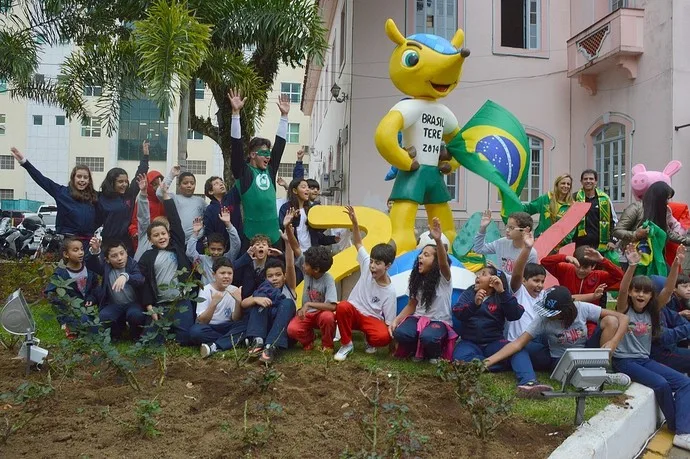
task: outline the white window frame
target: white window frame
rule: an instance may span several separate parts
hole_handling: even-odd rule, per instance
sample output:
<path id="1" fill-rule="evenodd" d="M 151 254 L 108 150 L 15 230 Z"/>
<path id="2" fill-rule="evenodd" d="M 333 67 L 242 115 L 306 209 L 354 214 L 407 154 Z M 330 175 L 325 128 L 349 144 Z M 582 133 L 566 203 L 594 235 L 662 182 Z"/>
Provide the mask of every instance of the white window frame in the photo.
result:
<path id="1" fill-rule="evenodd" d="M 528 135 L 528 138 L 530 150 L 530 164 L 528 170 L 528 175 L 526 180 L 526 184 L 520 196 L 522 201 L 527 203 L 532 201 L 542 194 L 544 154 L 544 140 L 536 136 Z M 536 183 L 538 187 L 531 186 Z M 537 160 L 535 162 L 535 155 L 537 156 Z"/>
<path id="2" fill-rule="evenodd" d="M 629 1 L 627 0 L 611 0 L 609 1 L 610 11 L 613 12 L 622 8 L 628 8 L 629 6 Z"/>
<path id="3" fill-rule="evenodd" d="M 75 165 L 82 165 L 87 167 L 93 172 L 104 172 L 105 158 L 101 157 L 81 157 L 77 156 L 75 159 Z"/>
<path id="4" fill-rule="evenodd" d="M 536 50 L 541 49 L 541 0 L 525 0 L 525 4 L 524 9 L 525 13 L 524 22 L 524 29 L 525 37 L 524 41 L 525 45 L 525 49 Z M 533 25 L 532 21 L 533 17 L 535 22 Z"/>
<path id="5" fill-rule="evenodd" d="M 0 136 L 4 136 L 6 133 L 6 114 L 0 114 Z"/>
<path id="6" fill-rule="evenodd" d="M 102 86 L 92 85 L 85 85 L 83 89 L 83 95 L 87 97 L 100 97 L 102 94 Z"/>
<path id="7" fill-rule="evenodd" d="M 66 116 L 67 115 L 56 115 L 55 118 L 55 122 L 56 126 L 65 126 L 67 121 Z M 62 121 L 62 123 L 61 124 L 57 122 L 60 118 Z"/>
<path id="8" fill-rule="evenodd" d="M 459 168 L 449 174 L 444 174 L 443 177 L 445 183 L 447 187 L 451 197 L 451 201 L 455 202 L 459 201 L 459 191 L 458 174 Z"/>
<path id="9" fill-rule="evenodd" d="M 290 102 L 296 104 L 302 103 L 301 102 L 302 83 L 292 82 L 281 82 L 281 95 L 284 94 L 290 96 Z M 297 100 L 292 100 L 295 95 Z"/>
<path id="10" fill-rule="evenodd" d="M 596 170 L 599 176 L 598 187 L 608 194 L 613 202 L 625 202 L 627 164 L 626 166 L 626 145 L 625 138 L 626 134 L 624 125 L 619 123 L 610 123 L 600 127 L 592 137 L 593 142 L 594 162 L 594 170 Z M 614 125 L 619 127 L 618 134 L 611 137 L 604 137 L 607 129 Z M 604 169 L 608 165 L 608 170 Z"/>
<path id="11" fill-rule="evenodd" d="M 0 94 L 7 92 L 7 80 L 0 78 Z"/>
<path id="12" fill-rule="evenodd" d="M 13 156 L 11 155 L 0 155 L 0 170 L 11 170 L 15 169 L 15 161 Z"/>
<path id="13" fill-rule="evenodd" d="M 88 117 L 82 120 L 81 127 L 81 137 L 101 137 L 101 131 L 100 118 L 96 117 Z"/>
<path id="14" fill-rule="evenodd" d="M 42 126 L 43 124 L 43 115 L 32 115 L 32 124 L 35 126 Z"/>
<path id="15" fill-rule="evenodd" d="M 205 84 L 202 80 L 197 78 L 195 82 L 195 99 L 198 100 L 203 100 L 205 97 Z"/>
<path id="16" fill-rule="evenodd" d="M 300 123 L 288 123 L 288 125 L 286 141 L 288 144 L 299 144 L 300 142 Z M 296 134 L 297 138 L 295 141 L 291 136 L 295 136 Z M 293 129 L 296 125 L 296 131 L 295 133 Z"/>
<path id="17" fill-rule="evenodd" d="M 14 189 L 0 189 L 0 200 L 13 200 L 14 198 Z"/>
<path id="18" fill-rule="evenodd" d="M 195 175 L 207 175 L 207 162 L 204 160 L 185 160 L 183 163 L 186 172 L 189 172 Z"/>
<path id="19" fill-rule="evenodd" d="M 197 131 L 191 130 L 193 129 L 188 129 L 187 139 L 190 140 L 203 140 L 203 134 Z"/>
<path id="20" fill-rule="evenodd" d="M 415 0 L 415 7 L 414 11 L 415 25 L 414 29 L 415 33 L 425 33 L 438 35 L 450 40 L 458 29 L 458 2 L 445 0 Z M 427 19 L 432 18 L 433 24 L 429 25 Z M 449 4 L 455 11 L 448 12 Z M 421 10 L 418 8 L 422 6 Z"/>

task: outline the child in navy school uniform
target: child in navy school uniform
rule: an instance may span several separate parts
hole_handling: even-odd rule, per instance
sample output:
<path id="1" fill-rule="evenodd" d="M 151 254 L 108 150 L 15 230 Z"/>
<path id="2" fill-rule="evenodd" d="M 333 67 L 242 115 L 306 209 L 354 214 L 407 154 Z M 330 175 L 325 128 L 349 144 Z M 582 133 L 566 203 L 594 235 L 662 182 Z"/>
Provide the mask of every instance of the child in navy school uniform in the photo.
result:
<path id="1" fill-rule="evenodd" d="M 90 243 L 90 252 L 92 256 L 88 257 L 86 263 L 88 268 L 102 276 L 103 282 L 98 301 L 100 322 L 106 327 L 110 329 L 111 337 L 115 339 L 120 338 L 125 328 L 126 323 L 129 327 L 131 338 L 135 340 L 139 339 L 147 319 L 138 294 L 145 281 L 144 277 L 135 261 L 128 256 L 124 242 L 113 242 L 105 244 L 101 254 L 101 241 L 94 237 Z"/>
<path id="2" fill-rule="evenodd" d="M 180 299 L 180 293 L 178 289 L 170 286 L 178 281 L 178 271 L 186 270 L 185 277 L 192 276 L 192 265 L 186 255 L 185 238 L 181 223 L 174 202 L 168 192 L 166 184 L 160 184 L 163 189 L 163 201 L 169 225 L 169 230 L 164 222 L 155 221 L 151 223 L 147 232 L 152 248 L 143 254 L 139 262 L 140 269 L 146 278 L 146 282 L 142 291 L 142 303 L 150 313 L 154 306 L 162 308 L 165 314 L 169 314 L 174 307 L 174 322 L 172 329 L 175 335 L 175 340 L 181 345 L 190 345 L 189 331 L 194 323 L 195 309 L 191 301 L 187 299 Z M 152 313 L 151 317 L 154 321 L 160 319 L 156 313 Z"/>
<path id="3" fill-rule="evenodd" d="M 65 280 L 72 280 L 71 290 L 67 290 L 67 295 L 71 298 L 83 300 L 83 306 L 90 307 L 96 303 L 96 295 L 98 287 L 98 280 L 96 274 L 84 265 L 84 251 L 82 242 L 78 239 L 71 237 L 66 237 L 62 243 L 62 254 L 64 266 L 58 266 L 52 276 Z M 44 292 L 49 299 L 57 314 L 57 320 L 67 337 L 71 339 L 76 336 L 72 330 L 77 328 L 79 321 L 70 314 L 70 306 L 57 297 L 57 287 L 51 280 Z M 80 320 L 85 323 L 89 318 L 84 316 Z"/>
<path id="4" fill-rule="evenodd" d="M 511 293 L 505 274 L 492 266 L 485 266 L 477 275 L 474 285 L 464 291 L 453 308 L 453 313 L 461 322 L 460 334 L 461 340 L 457 342 L 453 355 L 453 360 L 458 361 L 470 362 L 475 359 L 483 360 L 496 352 L 509 343 L 504 337 L 505 321 L 517 321 L 522 317 L 524 310 Z M 527 351 L 522 349 L 511 357 L 510 364 L 518 380 L 518 392 L 524 396 L 539 396 L 541 392 L 551 390 L 550 386 L 539 384 Z M 506 368 L 494 366 L 491 370 L 496 371 L 502 370 Z"/>

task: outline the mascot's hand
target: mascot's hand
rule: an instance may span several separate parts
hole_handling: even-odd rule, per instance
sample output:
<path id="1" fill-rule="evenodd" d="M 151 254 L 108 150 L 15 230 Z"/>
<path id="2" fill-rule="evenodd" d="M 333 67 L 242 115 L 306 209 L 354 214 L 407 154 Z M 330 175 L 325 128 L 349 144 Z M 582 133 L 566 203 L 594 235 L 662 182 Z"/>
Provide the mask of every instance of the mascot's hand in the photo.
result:
<path id="1" fill-rule="evenodd" d="M 445 145 L 442 145 L 440 151 L 439 156 L 439 160 L 443 162 L 444 161 L 450 161 L 451 159 L 452 158 Z"/>
<path id="2" fill-rule="evenodd" d="M 438 167 L 442 174 L 446 175 L 450 173 L 451 173 L 452 169 L 450 162 L 446 161 L 440 161 Z"/>
<path id="3" fill-rule="evenodd" d="M 409 170 L 412 171 L 419 169 L 419 163 L 413 158 L 415 158 L 417 154 L 416 149 L 414 146 L 409 146 L 411 147 L 407 147 L 403 148 L 408 154 L 411 159 L 413 159 Z"/>

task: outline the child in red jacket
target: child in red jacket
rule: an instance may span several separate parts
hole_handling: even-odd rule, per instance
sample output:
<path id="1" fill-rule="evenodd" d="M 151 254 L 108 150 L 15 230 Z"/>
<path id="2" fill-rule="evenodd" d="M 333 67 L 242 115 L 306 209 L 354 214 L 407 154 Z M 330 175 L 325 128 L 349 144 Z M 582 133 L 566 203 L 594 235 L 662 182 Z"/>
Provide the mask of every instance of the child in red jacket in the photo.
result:
<path id="1" fill-rule="evenodd" d="M 147 192 L 149 205 L 150 221 L 152 221 L 159 216 L 165 216 L 165 210 L 163 204 L 157 197 L 156 192 L 160 184 L 163 180 L 163 176 L 159 171 L 152 170 L 147 173 Z M 132 240 L 133 247 L 136 249 L 138 245 L 137 206 L 136 201 L 135 201 L 130 224 L 128 228 L 128 232 Z"/>
<path id="2" fill-rule="evenodd" d="M 622 269 L 604 257 L 594 248 L 587 246 L 579 246 L 572 256 L 557 254 L 544 257 L 541 262 L 545 269 L 557 279 L 560 285 L 566 287 L 572 295 L 574 300 L 598 304 L 606 297 L 606 288 L 620 283 L 624 273 Z M 590 337 L 596 328 L 596 323 L 587 323 L 589 335 Z M 606 307 L 605 302 L 602 307 Z"/>

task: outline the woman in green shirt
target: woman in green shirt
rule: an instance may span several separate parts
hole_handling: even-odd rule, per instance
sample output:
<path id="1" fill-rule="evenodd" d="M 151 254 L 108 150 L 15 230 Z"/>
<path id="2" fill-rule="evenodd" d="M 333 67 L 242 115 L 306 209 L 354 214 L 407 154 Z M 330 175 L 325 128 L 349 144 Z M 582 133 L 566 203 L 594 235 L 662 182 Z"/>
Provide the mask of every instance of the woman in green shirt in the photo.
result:
<path id="1" fill-rule="evenodd" d="M 545 194 L 540 196 L 531 202 L 523 205 L 523 210 L 531 215 L 538 214 L 540 215 L 538 226 L 535 228 L 534 236 L 537 237 L 560 219 L 567 211 L 573 203 L 573 197 L 571 192 L 573 180 L 570 174 L 565 174 L 556 178 L 553 190 Z M 573 235 L 571 232 L 563 241 L 559 246 L 566 244 L 571 240 Z"/>

